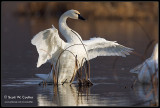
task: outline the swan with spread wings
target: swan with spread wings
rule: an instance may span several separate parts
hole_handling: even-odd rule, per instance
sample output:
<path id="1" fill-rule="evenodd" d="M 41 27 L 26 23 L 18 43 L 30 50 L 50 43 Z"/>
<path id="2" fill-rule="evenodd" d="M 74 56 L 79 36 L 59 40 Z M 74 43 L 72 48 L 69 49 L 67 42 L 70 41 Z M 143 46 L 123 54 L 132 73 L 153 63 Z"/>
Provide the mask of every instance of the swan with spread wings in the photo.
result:
<path id="1" fill-rule="evenodd" d="M 40 32 L 36 35 L 35 35 L 31 41 L 32 44 L 35 45 L 39 54 L 38 62 L 37 63 L 37 67 L 39 67 L 43 64 L 47 62 L 49 62 L 55 66 L 58 60 L 59 69 L 58 80 L 58 84 L 61 84 L 65 82 L 71 82 L 71 80 L 75 70 L 75 61 L 76 57 L 77 59 L 80 63 L 84 57 L 88 60 L 94 59 L 98 56 L 120 56 L 124 57 L 130 53 L 133 49 L 121 45 L 114 41 L 109 41 L 103 38 L 98 37 L 96 38 L 92 38 L 89 40 L 82 40 L 81 36 L 75 31 L 68 27 L 66 23 L 67 18 L 78 19 L 85 20 L 80 14 L 77 10 L 69 10 L 62 14 L 62 15 L 59 20 L 59 29 L 61 33 L 65 38 L 68 41 L 66 42 L 59 37 L 58 31 L 52 24 L 52 28 L 50 28 Z M 35 74 L 42 79 L 47 81 L 48 82 L 53 82 L 53 76 L 51 75 L 53 71 L 53 66 L 50 74 Z M 79 69 L 80 67 L 76 68 Z"/>

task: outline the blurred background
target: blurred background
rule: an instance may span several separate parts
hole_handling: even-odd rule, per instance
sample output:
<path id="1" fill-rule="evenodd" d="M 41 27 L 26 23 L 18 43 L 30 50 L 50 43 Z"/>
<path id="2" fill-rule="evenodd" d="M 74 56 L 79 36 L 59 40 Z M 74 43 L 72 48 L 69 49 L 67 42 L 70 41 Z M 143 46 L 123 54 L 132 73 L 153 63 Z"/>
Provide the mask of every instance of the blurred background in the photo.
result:
<path id="1" fill-rule="evenodd" d="M 61 15 L 66 11 L 70 9 L 74 9 L 79 11 L 83 17 L 88 20 L 85 21 L 69 19 L 67 21 L 68 26 L 80 34 L 83 40 L 87 40 L 93 37 L 101 37 L 111 41 L 116 41 L 120 44 L 134 49 L 134 53 L 133 53 L 125 58 L 119 57 L 99 57 L 94 59 L 90 61 L 91 65 L 91 76 L 93 83 L 113 82 L 123 84 L 124 86 L 131 85 L 133 76 L 129 71 L 132 68 L 136 66 L 141 63 L 145 59 L 151 56 L 153 48 L 159 37 L 158 30 L 159 17 L 158 10 L 158 2 L 61 2 L 11 2 L 9 1 L 5 2 L 1 2 L 2 9 L 1 12 L 1 77 L 2 85 L 11 84 L 15 79 L 24 78 L 36 78 L 34 74 L 39 73 L 50 73 L 50 63 L 43 64 L 40 68 L 36 68 L 36 64 L 38 59 L 38 54 L 35 46 L 31 45 L 31 38 L 39 32 L 46 29 L 51 28 L 52 23 L 58 30 L 58 21 Z M 7 87 L 2 93 L 10 92 Z M 65 40 L 60 32 L 59 33 L 61 38 Z M 132 103 L 134 99 L 130 98 Z M 98 78 L 102 79 L 104 80 L 99 80 Z M 98 80 L 93 79 L 97 78 Z M 106 78 L 110 78 L 109 80 Z M 113 90 L 115 86 L 112 89 Z"/>
<path id="2" fill-rule="evenodd" d="M 95 19 L 131 19 L 135 18 L 140 20 L 158 20 L 158 12 L 157 14 L 158 8 L 158 3 L 156 2 L 32 2 L 28 3 L 24 2 L 20 2 L 22 3 L 19 3 L 17 9 L 17 13 L 24 15 L 39 16 L 39 17 L 43 16 L 45 17 L 50 16 L 54 17 L 52 16 L 60 17 L 61 14 L 67 10 L 72 9 L 78 10 L 79 11 L 88 18 L 91 17 L 92 17 Z"/>

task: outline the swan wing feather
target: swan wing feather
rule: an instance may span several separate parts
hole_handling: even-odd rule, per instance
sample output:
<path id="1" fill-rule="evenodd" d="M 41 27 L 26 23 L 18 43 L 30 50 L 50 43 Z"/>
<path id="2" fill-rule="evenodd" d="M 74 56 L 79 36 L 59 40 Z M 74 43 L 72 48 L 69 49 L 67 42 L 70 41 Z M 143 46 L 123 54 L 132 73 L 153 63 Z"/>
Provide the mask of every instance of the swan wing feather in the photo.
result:
<path id="1" fill-rule="evenodd" d="M 91 38 L 90 40 L 86 40 L 82 42 L 86 45 L 88 53 L 89 59 L 89 60 L 97 57 L 98 56 L 119 56 L 126 57 L 126 55 L 129 55 L 130 51 L 131 53 L 133 49 L 131 48 L 129 48 L 119 44 L 115 41 L 110 41 L 106 40 L 103 38 Z"/>
<path id="2" fill-rule="evenodd" d="M 63 50 L 66 43 L 59 37 L 58 31 L 52 24 L 52 28 L 47 29 L 42 31 L 35 35 L 31 41 L 32 44 L 36 46 L 39 56 L 37 64 L 37 67 L 39 67 L 43 64 L 47 62 L 49 59 L 50 63 L 53 57 L 53 59 L 57 58 L 57 56 L 60 52 L 60 50 Z"/>

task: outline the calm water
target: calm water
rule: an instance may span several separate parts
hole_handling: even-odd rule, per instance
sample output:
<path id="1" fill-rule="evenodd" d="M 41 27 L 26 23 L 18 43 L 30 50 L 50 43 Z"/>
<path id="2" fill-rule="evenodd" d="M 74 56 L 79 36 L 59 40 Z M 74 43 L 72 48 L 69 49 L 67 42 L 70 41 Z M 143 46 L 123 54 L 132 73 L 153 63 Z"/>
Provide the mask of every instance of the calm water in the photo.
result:
<path id="1" fill-rule="evenodd" d="M 91 65 L 91 80 L 94 85 L 88 88 L 84 87 L 82 88 L 78 87 L 75 83 L 71 85 L 66 84 L 58 86 L 58 88 L 51 86 L 53 85 L 41 86 L 37 85 L 41 80 L 33 74 L 40 73 L 50 73 L 50 64 L 46 63 L 37 69 L 36 66 L 38 55 L 35 46 L 31 45 L 30 41 L 35 34 L 45 29 L 50 28 L 53 23 L 57 29 L 58 27 L 58 19 L 54 19 L 59 16 L 52 17 L 40 18 L 27 16 L 23 17 L 15 16 L 13 13 L 16 6 L 9 4 L 2 5 L 2 10 L 1 45 L 1 88 L 1 102 L 2 106 L 148 106 L 150 102 L 153 98 L 153 94 L 146 97 L 150 90 L 150 86 L 143 86 L 137 83 L 132 87 L 133 82 L 137 77 L 130 73 L 129 74 L 129 70 L 142 62 L 141 56 L 143 55 L 146 58 L 150 57 L 154 46 L 157 41 L 158 43 L 158 22 L 150 21 L 138 21 L 138 23 L 134 21 L 115 21 L 101 20 L 87 19 L 85 22 L 77 20 L 72 20 L 70 19 L 67 21 L 68 25 L 80 34 L 84 40 L 86 40 L 92 37 L 102 37 L 108 40 L 115 41 L 125 46 L 133 48 L 136 53 L 140 55 L 138 56 L 133 54 L 125 58 L 119 57 L 99 57 L 94 59 L 90 61 Z M 154 39 L 153 43 L 148 49 L 145 54 L 144 53 L 148 44 Z M 146 32 L 149 36 L 147 38 Z"/>

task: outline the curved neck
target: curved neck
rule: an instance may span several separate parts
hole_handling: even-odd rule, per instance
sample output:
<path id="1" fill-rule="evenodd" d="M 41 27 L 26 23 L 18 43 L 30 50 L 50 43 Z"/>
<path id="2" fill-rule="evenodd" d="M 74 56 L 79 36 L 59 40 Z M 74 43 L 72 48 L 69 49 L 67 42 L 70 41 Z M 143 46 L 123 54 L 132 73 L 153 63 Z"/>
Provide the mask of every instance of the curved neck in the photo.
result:
<path id="1" fill-rule="evenodd" d="M 59 22 L 59 29 L 62 35 L 64 36 L 68 43 L 71 39 L 71 37 L 70 37 L 68 32 L 66 32 L 72 30 L 67 26 L 66 21 L 68 17 L 69 16 L 67 16 L 64 14 L 60 17 Z"/>
<path id="2" fill-rule="evenodd" d="M 76 33 L 78 35 L 75 36 L 75 33 L 71 32 L 73 31 L 73 30 L 67 26 L 66 21 L 69 16 L 68 17 L 65 13 L 60 17 L 59 22 L 59 29 L 61 33 L 65 38 L 67 41 L 68 42 L 72 43 L 70 42 L 77 43 L 78 42 L 79 44 L 80 40 L 78 39 L 81 39 L 82 40 L 78 33 Z"/>
<path id="3" fill-rule="evenodd" d="M 65 27 L 69 29 L 71 29 L 67 26 L 66 21 L 68 17 L 69 16 L 67 16 L 64 14 L 60 17 L 59 22 L 59 29 L 63 28 L 62 29 Z"/>

